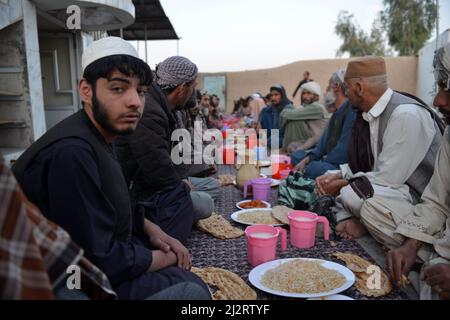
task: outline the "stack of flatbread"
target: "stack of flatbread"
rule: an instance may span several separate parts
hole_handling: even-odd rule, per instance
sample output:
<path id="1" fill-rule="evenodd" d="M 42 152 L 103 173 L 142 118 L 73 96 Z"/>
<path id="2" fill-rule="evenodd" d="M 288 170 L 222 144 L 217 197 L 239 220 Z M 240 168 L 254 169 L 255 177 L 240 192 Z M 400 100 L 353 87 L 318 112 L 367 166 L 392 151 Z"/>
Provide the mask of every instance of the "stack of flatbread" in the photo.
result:
<path id="1" fill-rule="evenodd" d="M 201 277 L 204 282 L 218 289 L 213 294 L 214 300 L 257 300 L 257 293 L 249 287 L 238 275 L 226 270 L 218 268 L 206 268 L 202 269 L 193 267 L 191 271 Z"/>
<path id="2" fill-rule="evenodd" d="M 332 254 L 339 259 L 345 262 L 348 268 L 354 272 L 356 277 L 355 284 L 356 288 L 364 295 L 370 297 L 378 297 L 388 295 L 392 290 L 392 284 L 388 276 L 382 269 L 366 260 L 360 257 L 350 253 L 340 253 L 336 252 Z M 377 285 L 375 270 L 370 270 L 369 267 L 377 267 L 380 272 L 380 280 L 378 288 Z"/>
<path id="3" fill-rule="evenodd" d="M 289 224 L 288 214 L 293 211 L 294 211 L 294 209 L 286 207 L 287 206 L 274 206 L 272 209 L 272 214 L 274 217 L 275 218 L 285 224 Z"/>
<path id="4" fill-rule="evenodd" d="M 220 175 L 218 178 L 218 179 L 222 186 L 224 186 L 233 185 L 236 179 L 236 176 L 232 175 Z"/>
<path id="5" fill-rule="evenodd" d="M 197 227 L 201 230 L 210 234 L 217 238 L 224 240 L 227 239 L 231 239 L 240 237 L 244 235 L 244 231 L 238 228 L 233 227 L 225 218 L 217 214 L 213 213 L 209 218 L 200 220 L 197 223 Z"/>

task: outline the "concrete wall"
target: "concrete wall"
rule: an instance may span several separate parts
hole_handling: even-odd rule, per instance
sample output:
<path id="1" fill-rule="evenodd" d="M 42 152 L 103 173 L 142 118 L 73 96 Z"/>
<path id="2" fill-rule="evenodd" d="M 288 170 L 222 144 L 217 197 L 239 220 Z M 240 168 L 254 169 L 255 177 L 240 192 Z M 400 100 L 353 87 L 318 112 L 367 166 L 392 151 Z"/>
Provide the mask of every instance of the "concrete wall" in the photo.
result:
<path id="1" fill-rule="evenodd" d="M 200 74 L 198 81 L 198 88 L 203 89 L 203 75 L 225 75 L 227 78 L 227 87 L 226 91 L 227 113 L 231 112 L 234 106 L 233 100 L 250 95 L 255 92 L 259 92 L 264 95 L 268 93 L 271 85 L 280 83 L 285 86 L 289 98 L 292 99 L 292 93 L 299 82 L 302 78 L 302 74 L 306 70 L 310 71 L 312 78 L 320 84 L 323 93 L 328 85 L 328 81 L 332 73 L 340 68 L 345 68 L 349 60 L 347 59 L 332 59 L 328 60 L 322 60 L 300 61 L 287 65 L 271 69 L 237 72 L 231 72 Z M 415 94 L 417 85 L 417 57 L 396 57 L 394 58 L 386 58 L 388 76 L 391 88 Z M 298 93 L 293 104 L 299 105 L 300 98 Z"/>
<path id="2" fill-rule="evenodd" d="M 0 124 L 0 148 L 17 148 L 28 147 L 33 141 L 32 121 L 29 103 L 30 99 L 28 84 L 25 43 L 22 20 L 0 30 L 0 68 L 8 71 L 0 73 L 0 86 L 2 93 L 0 96 L 0 121 L 3 125 Z"/>

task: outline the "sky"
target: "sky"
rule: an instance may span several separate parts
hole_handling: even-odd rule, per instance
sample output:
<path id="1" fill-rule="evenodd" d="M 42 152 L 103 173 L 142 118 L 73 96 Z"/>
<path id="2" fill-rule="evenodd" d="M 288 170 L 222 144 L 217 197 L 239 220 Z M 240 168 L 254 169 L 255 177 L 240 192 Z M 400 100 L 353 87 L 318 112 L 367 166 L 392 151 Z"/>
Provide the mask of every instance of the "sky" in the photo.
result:
<path id="1" fill-rule="evenodd" d="M 369 33 L 377 12 L 383 8 L 382 0 L 318 0 L 314 1 L 298 0 L 186 0 L 160 0 L 165 11 L 181 40 L 148 41 L 148 62 L 152 68 L 167 57 L 179 54 L 188 58 L 198 65 L 200 72 L 240 71 L 271 68 L 302 60 L 329 59 L 335 57 L 342 40 L 333 32 L 340 11 L 345 10 L 353 13 L 360 27 Z M 450 0 L 440 0 L 440 32 L 450 28 Z M 146 57 L 142 41 L 139 45 L 139 52 L 142 58 Z"/>

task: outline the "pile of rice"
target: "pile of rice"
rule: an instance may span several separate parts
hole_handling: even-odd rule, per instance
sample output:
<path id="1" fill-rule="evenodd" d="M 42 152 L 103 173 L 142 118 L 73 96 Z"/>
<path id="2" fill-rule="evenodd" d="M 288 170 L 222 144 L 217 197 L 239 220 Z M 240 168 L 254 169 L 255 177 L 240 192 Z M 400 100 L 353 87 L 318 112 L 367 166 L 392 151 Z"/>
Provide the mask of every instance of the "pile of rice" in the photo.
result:
<path id="1" fill-rule="evenodd" d="M 250 211 L 252 212 L 247 212 L 239 213 L 237 217 L 237 220 L 244 223 L 257 224 L 269 225 L 273 225 L 280 224 L 280 221 L 274 218 L 271 212 L 272 211 Z"/>
<path id="2" fill-rule="evenodd" d="M 294 260 L 267 271 L 262 277 L 261 283 L 265 286 L 273 290 L 291 293 L 313 294 L 325 292 L 341 287 L 346 282 L 346 278 L 339 272 L 322 267 L 321 262 L 316 261 Z"/>

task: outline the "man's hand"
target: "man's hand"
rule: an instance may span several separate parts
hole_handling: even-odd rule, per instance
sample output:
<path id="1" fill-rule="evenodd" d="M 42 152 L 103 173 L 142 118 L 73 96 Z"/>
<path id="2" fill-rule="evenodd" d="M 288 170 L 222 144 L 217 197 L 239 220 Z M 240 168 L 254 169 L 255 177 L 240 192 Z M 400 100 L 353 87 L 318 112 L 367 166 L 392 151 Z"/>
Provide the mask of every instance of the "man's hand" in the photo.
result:
<path id="1" fill-rule="evenodd" d="M 341 179 L 342 179 L 342 177 L 340 173 L 336 173 L 338 174 L 325 174 L 316 178 L 316 184 L 319 196 L 320 195 L 325 195 L 326 193 L 324 189 L 324 186 L 336 180 Z"/>
<path id="2" fill-rule="evenodd" d="M 155 250 L 153 251 L 152 252 L 152 263 L 149 269 L 148 268 L 148 272 L 154 272 L 167 267 L 174 265 L 176 262 L 176 256 L 173 251 L 165 252 L 164 252 L 160 250 Z"/>
<path id="3" fill-rule="evenodd" d="M 166 234 L 160 227 L 146 219 L 144 221 L 144 227 L 145 231 L 149 237 L 150 242 L 152 246 L 166 253 L 172 252 L 176 255 L 177 261 L 177 266 L 186 270 L 190 270 L 192 263 L 190 255 L 188 249 L 181 244 L 178 240 Z"/>
<path id="4" fill-rule="evenodd" d="M 182 181 L 189 187 L 191 192 L 195 190 L 195 188 L 190 182 L 188 179 L 183 179 Z"/>
<path id="5" fill-rule="evenodd" d="M 163 242 L 170 246 L 171 250 L 172 251 L 176 254 L 177 260 L 177 266 L 184 269 L 189 270 L 190 270 L 192 266 L 192 262 L 191 257 L 188 250 L 181 242 L 174 238 L 169 236 L 170 235 L 165 235 L 167 236 L 163 238 Z"/>
<path id="6" fill-rule="evenodd" d="M 306 157 L 294 167 L 294 171 L 298 171 L 303 172 L 305 168 L 309 163 L 310 162 L 310 158 L 308 157 Z"/>
<path id="7" fill-rule="evenodd" d="M 342 188 L 348 184 L 348 180 L 342 179 L 341 173 L 333 173 L 329 174 L 326 174 L 316 178 L 317 193 L 319 196 L 328 195 L 337 196 Z"/>
<path id="8" fill-rule="evenodd" d="M 422 274 L 421 279 L 424 281 L 435 290 L 438 290 L 440 297 L 446 299 L 450 298 L 450 265 L 446 264 L 436 264 L 425 269 Z"/>
<path id="9" fill-rule="evenodd" d="M 402 246 L 394 250 L 390 250 L 387 254 L 387 269 L 391 276 L 392 280 L 396 283 L 398 287 L 401 287 L 404 281 L 404 277 L 408 278 L 407 277 L 412 267 L 416 261 L 417 253 L 421 245 L 420 241 L 413 239 L 408 239 Z"/>
<path id="10" fill-rule="evenodd" d="M 349 184 L 347 180 L 343 179 L 339 179 L 323 185 L 322 189 L 324 193 L 323 194 L 319 192 L 319 196 L 328 195 L 334 196 L 334 197 L 338 196 L 342 188 L 348 185 Z"/>

